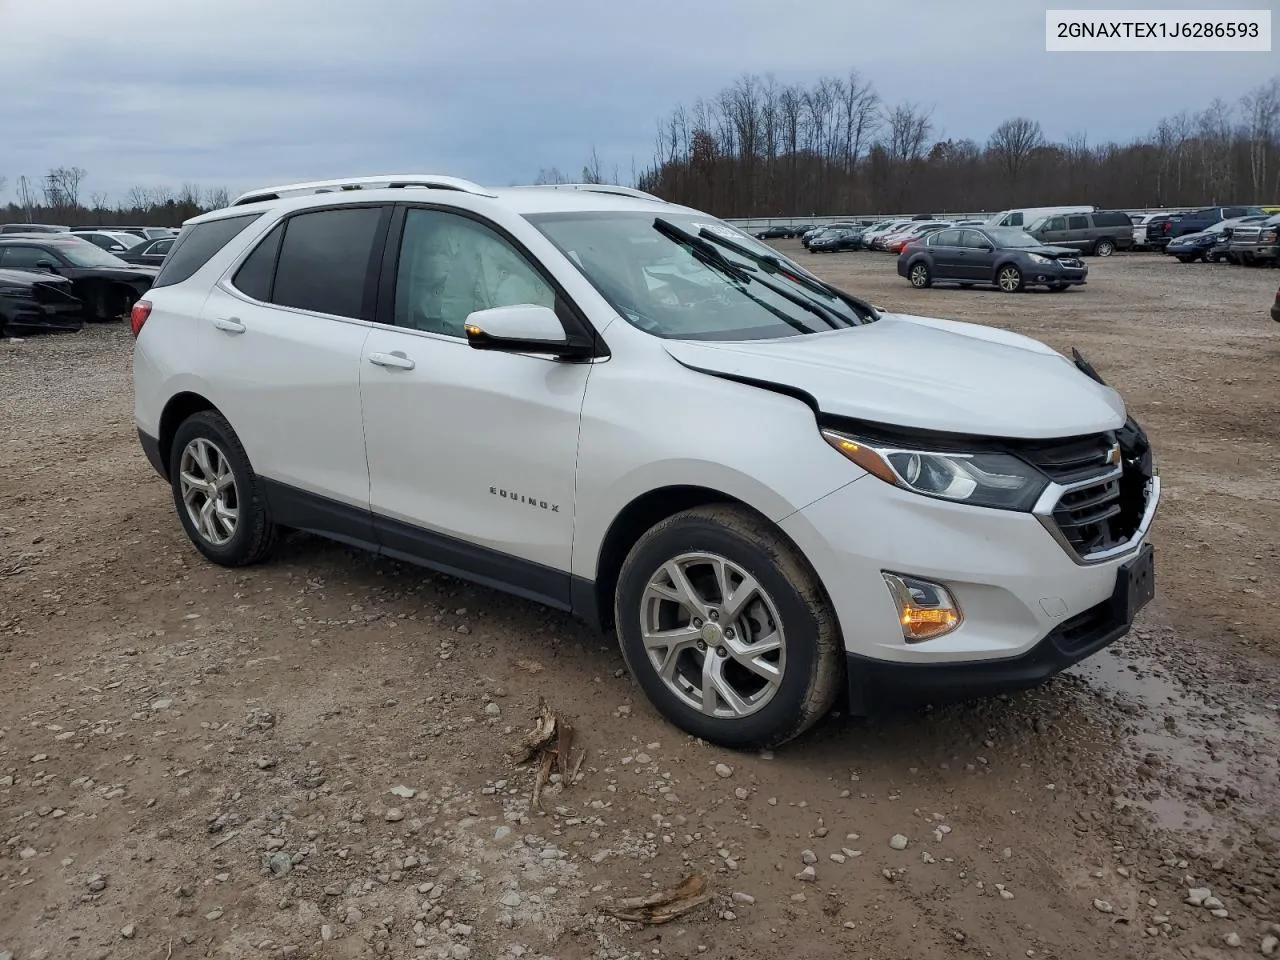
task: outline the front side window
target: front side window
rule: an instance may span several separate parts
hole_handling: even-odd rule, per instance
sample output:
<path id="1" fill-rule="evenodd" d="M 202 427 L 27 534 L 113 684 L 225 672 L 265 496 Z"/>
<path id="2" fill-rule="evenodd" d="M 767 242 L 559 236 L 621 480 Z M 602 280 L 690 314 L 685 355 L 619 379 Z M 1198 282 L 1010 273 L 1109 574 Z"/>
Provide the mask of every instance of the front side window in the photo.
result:
<path id="1" fill-rule="evenodd" d="M 973 230 L 966 230 L 962 232 L 959 245 L 966 248 L 991 250 L 991 243 L 983 233 Z"/>
<path id="2" fill-rule="evenodd" d="M 507 240 L 492 229 L 466 216 L 435 210 L 409 209 L 406 214 L 397 272 L 395 300 L 395 325 L 462 338 L 466 319 L 473 312 L 496 307 L 529 304 L 555 309 L 556 291 Z"/>
<path id="3" fill-rule="evenodd" d="M 274 304 L 321 313 L 358 319 L 368 319 L 369 306 L 366 302 L 374 243 L 383 213 L 383 207 L 326 209 L 292 216 L 285 224 L 270 300 Z"/>
<path id="4" fill-rule="evenodd" d="M 1020 229 L 1008 228 L 995 228 L 988 231 L 988 234 L 998 247 L 1006 249 L 1013 248 L 1026 248 L 1042 246 L 1042 241 Z"/>
<path id="5" fill-rule="evenodd" d="M 635 327 L 662 338 L 702 340 L 746 340 L 779 338 L 846 328 L 873 321 L 874 316 L 827 289 L 812 274 L 767 245 L 710 216 L 672 212 L 656 218 L 652 212 L 610 211 L 534 214 L 525 217 L 555 245 L 624 319 Z"/>
<path id="6" fill-rule="evenodd" d="M 1051 231 L 1061 231 L 1066 229 L 1066 219 L 1063 217 L 1051 217 L 1045 222 L 1044 229 Z"/>

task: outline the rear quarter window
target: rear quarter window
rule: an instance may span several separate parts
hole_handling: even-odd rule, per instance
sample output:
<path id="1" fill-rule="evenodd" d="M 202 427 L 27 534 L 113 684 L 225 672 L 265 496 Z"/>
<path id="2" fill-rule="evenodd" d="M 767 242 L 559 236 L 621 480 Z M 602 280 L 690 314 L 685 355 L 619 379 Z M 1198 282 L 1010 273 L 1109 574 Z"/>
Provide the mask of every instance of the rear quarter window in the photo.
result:
<path id="1" fill-rule="evenodd" d="M 1094 215 L 1094 222 L 1097 227 L 1127 227 L 1132 225 L 1132 222 L 1127 214 L 1120 212 L 1102 212 Z"/>
<path id="2" fill-rule="evenodd" d="M 187 280 L 250 224 L 263 215 L 257 212 L 199 223 L 184 228 L 176 240 L 152 286 L 156 288 L 175 284 Z"/>

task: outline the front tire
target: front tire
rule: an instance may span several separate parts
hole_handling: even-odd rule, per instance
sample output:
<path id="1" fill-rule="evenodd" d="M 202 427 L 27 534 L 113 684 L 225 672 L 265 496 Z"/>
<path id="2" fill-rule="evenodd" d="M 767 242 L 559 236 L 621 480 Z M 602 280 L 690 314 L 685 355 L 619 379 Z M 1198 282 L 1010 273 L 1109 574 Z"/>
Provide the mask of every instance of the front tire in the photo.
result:
<path id="1" fill-rule="evenodd" d="M 655 707 L 673 724 L 695 736 L 729 748 L 752 749 L 775 746 L 800 735 L 828 711 L 837 697 L 843 678 L 840 635 L 830 603 L 807 561 L 768 521 L 740 506 L 717 505 L 686 510 L 656 524 L 635 543 L 621 569 L 615 600 L 615 621 L 623 655 L 631 672 Z"/>
<path id="2" fill-rule="evenodd" d="M 274 546 L 277 535 L 260 479 L 253 471 L 247 455 L 230 424 L 221 414 L 208 410 L 194 414 L 178 427 L 170 452 L 170 478 L 175 506 L 184 529 L 196 548 L 208 559 L 222 566 L 237 567 L 258 563 L 266 558 Z"/>
<path id="3" fill-rule="evenodd" d="M 921 261 L 911 266 L 908 276 L 912 286 L 918 289 L 928 288 L 932 282 L 931 273 L 927 264 Z"/>
<path id="4" fill-rule="evenodd" d="M 1000 268 L 997 274 L 997 284 L 1001 291 L 1007 293 L 1014 293 L 1021 292 L 1024 288 L 1024 281 L 1022 273 L 1017 267 L 1011 264 L 1007 264 Z"/>

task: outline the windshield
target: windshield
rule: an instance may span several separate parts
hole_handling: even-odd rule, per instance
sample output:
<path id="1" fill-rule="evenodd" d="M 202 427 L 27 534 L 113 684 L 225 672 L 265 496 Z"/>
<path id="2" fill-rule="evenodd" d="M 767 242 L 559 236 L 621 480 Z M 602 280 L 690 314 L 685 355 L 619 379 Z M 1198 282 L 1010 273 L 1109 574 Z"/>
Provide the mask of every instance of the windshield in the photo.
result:
<path id="1" fill-rule="evenodd" d="M 107 251 L 102 249 L 87 241 L 50 243 L 50 245 L 69 262 L 75 267 L 109 267 L 130 268 L 129 264 Z"/>
<path id="2" fill-rule="evenodd" d="M 988 228 L 987 233 L 1000 248 L 1037 247 L 1043 246 L 1043 242 L 1032 236 L 1020 228 L 1006 227 Z"/>
<path id="3" fill-rule="evenodd" d="M 652 212 L 607 211 L 527 215 L 527 219 L 564 253 L 622 317 L 635 327 L 662 338 L 700 340 L 759 340 L 823 332 L 868 323 L 876 317 L 871 308 L 856 306 L 830 290 L 807 270 L 741 231 L 711 217 L 673 212 L 656 219 Z"/>

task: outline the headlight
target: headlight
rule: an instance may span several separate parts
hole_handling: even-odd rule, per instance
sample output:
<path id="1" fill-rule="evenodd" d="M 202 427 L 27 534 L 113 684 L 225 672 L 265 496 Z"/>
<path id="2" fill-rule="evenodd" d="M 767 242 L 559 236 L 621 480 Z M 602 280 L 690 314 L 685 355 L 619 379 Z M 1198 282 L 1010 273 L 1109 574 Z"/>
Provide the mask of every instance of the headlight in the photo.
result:
<path id="1" fill-rule="evenodd" d="M 978 506 L 1027 511 L 1033 507 L 1050 481 L 1024 461 L 1005 453 L 976 453 L 932 452 L 869 444 L 833 430 L 823 429 L 822 435 L 830 445 L 860 467 L 884 481 L 926 496 Z"/>
<path id="2" fill-rule="evenodd" d="M 1032 262 L 1040 264 L 1047 264 L 1055 262 L 1052 258 L 1045 257 L 1041 255 L 1032 253 L 1028 255 L 1029 258 Z"/>
<path id="3" fill-rule="evenodd" d="M 0 286 L 0 296 L 10 298 L 30 299 L 34 298 L 34 293 L 30 287 L 14 286 Z"/>

